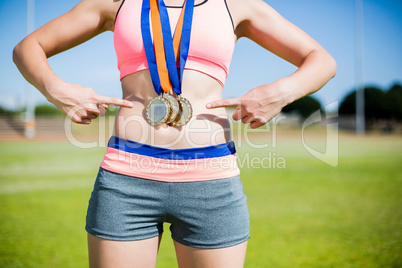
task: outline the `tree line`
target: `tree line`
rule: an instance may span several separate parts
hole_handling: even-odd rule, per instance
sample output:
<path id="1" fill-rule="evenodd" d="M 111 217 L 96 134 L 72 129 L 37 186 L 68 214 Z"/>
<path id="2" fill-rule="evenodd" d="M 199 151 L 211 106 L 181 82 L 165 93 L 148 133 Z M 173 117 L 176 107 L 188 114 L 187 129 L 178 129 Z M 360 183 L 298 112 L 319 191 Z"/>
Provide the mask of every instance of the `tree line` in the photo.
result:
<path id="1" fill-rule="evenodd" d="M 377 87 L 373 86 L 369 86 L 364 88 L 365 116 L 368 121 L 385 119 L 386 120 L 392 120 L 400 122 L 402 121 L 402 86 L 399 84 L 395 84 L 389 89 L 385 91 Z M 339 109 L 339 114 L 348 116 L 356 114 L 356 90 L 347 95 L 341 103 Z"/>
<path id="2" fill-rule="evenodd" d="M 385 120 L 402 123 L 402 87 L 400 84 L 396 84 L 387 90 L 384 90 L 375 86 L 367 86 L 364 88 L 365 118 L 368 123 L 380 120 Z M 282 113 L 293 113 L 298 114 L 303 120 L 318 110 L 323 111 L 322 105 L 315 97 L 308 95 L 293 102 L 282 109 Z M 338 111 L 339 115 L 349 117 L 355 116 L 356 112 L 356 91 L 355 89 L 345 96 L 345 98 L 340 103 Z M 62 114 L 54 105 L 48 104 L 36 105 L 35 112 L 36 116 L 62 116 Z M 6 115 L 10 116 L 23 113 L 25 110 L 11 111 L 0 107 L 0 115 Z M 117 109 L 116 109 L 108 115 L 116 115 Z"/>
<path id="3" fill-rule="evenodd" d="M 398 122 L 402 122 L 402 87 L 400 84 L 396 84 L 387 90 L 383 90 L 378 87 L 372 86 L 366 86 L 364 89 L 365 117 L 367 121 L 374 120 L 379 120 L 383 119 L 388 120 L 394 120 Z M 308 95 L 284 107 L 282 111 L 286 113 L 298 113 L 302 118 L 306 118 L 314 112 L 318 110 L 322 111 L 323 110 L 320 102 L 315 97 Z M 348 93 L 340 103 L 338 111 L 340 116 L 356 116 L 356 91 L 355 89 Z"/>

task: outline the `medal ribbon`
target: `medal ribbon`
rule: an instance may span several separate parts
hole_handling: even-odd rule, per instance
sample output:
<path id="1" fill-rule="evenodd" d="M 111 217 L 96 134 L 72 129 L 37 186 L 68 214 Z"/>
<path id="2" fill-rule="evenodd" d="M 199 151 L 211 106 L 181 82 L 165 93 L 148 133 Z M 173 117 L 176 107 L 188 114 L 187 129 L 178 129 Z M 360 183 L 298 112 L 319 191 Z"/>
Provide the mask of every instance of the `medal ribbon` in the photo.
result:
<path id="1" fill-rule="evenodd" d="M 190 41 L 193 12 L 194 4 L 194 0 L 186 0 L 175 31 L 174 38 L 172 36 L 168 14 L 166 6 L 162 0 L 143 0 L 141 16 L 141 27 L 145 51 L 153 84 L 156 92 L 159 96 L 162 92 L 169 92 L 172 88 L 178 96 L 181 94 L 182 80 L 185 64 L 187 59 Z M 154 39 L 154 44 L 153 46 L 149 22 L 149 15 L 151 12 L 152 28 Z M 180 62 L 180 73 L 178 73 L 176 64 L 177 60 Z"/>

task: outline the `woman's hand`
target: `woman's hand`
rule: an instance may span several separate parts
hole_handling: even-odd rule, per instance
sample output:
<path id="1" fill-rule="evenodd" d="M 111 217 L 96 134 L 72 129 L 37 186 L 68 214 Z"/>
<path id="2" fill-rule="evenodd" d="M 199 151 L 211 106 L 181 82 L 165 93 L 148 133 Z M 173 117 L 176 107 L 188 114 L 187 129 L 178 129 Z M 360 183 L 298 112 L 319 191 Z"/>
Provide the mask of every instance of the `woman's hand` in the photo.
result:
<path id="1" fill-rule="evenodd" d="M 55 105 L 74 122 L 84 124 L 88 124 L 104 112 L 108 105 L 113 105 L 131 108 L 133 104 L 125 100 L 114 98 L 101 96 L 97 94 L 90 88 L 74 84 L 67 83 L 57 76 L 50 67 L 47 58 L 78 45 L 107 30 L 113 30 L 116 13 L 121 4 L 121 0 L 110 1 L 108 0 L 81 0 L 73 9 L 44 25 L 28 36 L 15 47 L 13 53 L 13 60 L 26 80 L 34 86 L 51 102 Z"/>
<path id="2" fill-rule="evenodd" d="M 261 0 L 230 0 L 228 4 L 235 23 L 235 32 L 238 38 L 247 37 L 269 51 L 298 67 L 294 73 L 273 83 L 258 87 L 250 91 L 245 95 L 238 98 L 215 101 L 207 104 L 207 108 L 211 108 L 238 106 L 233 116 L 233 120 L 240 120 L 244 123 L 250 123 L 250 128 L 257 128 L 268 122 L 281 111 L 284 106 L 304 96 L 315 92 L 327 83 L 336 73 L 336 62 L 326 50 L 307 34 L 284 18 L 271 7 Z"/>
<path id="3" fill-rule="evenodd" d="M 250 123 L 250 127 L 254 129 L 262 126 L 268 122 L 278 114 L 284 106 L 291 102 L 290 99 L 290 90 L 279 82 L 264 85 L 251 90 L 244 96 L 237 98 L 220 100 L 208 103 L 206 107 L 210 109 L 225 107 L 232 107 L 236 106 L 236 112 L 232 115 L 233 119 L 237 121 L 240 120 L 245 124 Z"/>
<path id="4" fill-rule="evenodd" d="M 55 93 L 47 99 L 52 102 L 56 107 L 70 118 L 73 122 L 81 124 L 90 124 L 92 119 L 96 119 L 100 115 L 104 115 L 109 105 L 132 108 L 133 104 L 127 100 L 123 100 L 118 98 L 102 96 L 95 93 L 91 88 L 75 84 L 65 83 L 64 81 L 63 85 L 59 85 L 56 90 L 51 90 Z"/>

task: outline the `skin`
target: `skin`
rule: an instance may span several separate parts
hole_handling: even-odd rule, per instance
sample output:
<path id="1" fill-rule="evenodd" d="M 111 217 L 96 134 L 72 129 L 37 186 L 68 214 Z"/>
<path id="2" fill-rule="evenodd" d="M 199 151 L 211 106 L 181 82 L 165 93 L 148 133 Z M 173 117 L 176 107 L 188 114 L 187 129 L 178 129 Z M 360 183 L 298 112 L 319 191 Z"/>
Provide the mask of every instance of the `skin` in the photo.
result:
<path id="1" fill-rule="evenodd" d="M 206 146 L 225 142 L 230 140 L 229 122 L 224 107 L 235 106 L 237 110 L 233 115 L 233 120 L 239 120 L 253 128 L 258 128 L 271 120 L 286 105 L 301 97 L 316 91 L 336 74 L 336 64 L 333 58 L 315 41 L 300 29 L 286 20 L 262 0 L 227 0 L 235 25 L 235 34 L 237 38 L 246 37 L 287 61 L 300 68 L 292 75 L 250 90 L 242 97 L 222 100 L 222 85 L 211 77 L 195 71 L 185 70 L 183 77 L 183 96 L 193 104 L 194 116 L 190 123 L 183 127 L 158 126 L 152 128 L 145 120 L 143 113 L 144 107 L 156 94 L 153 89 L 149 71 L 145 70 L 125 77 L 122 81 L 123 99 L 97 95 L 92 88 L 63 81 L 53 72 L 48 63 L 47 58 L 80 44 L 105 31 L 113 31 L 116 13 L 121 4 L 121 0 L 84 0 L 70 11 L 43 26 L 27 37 L 14 48 L 13 59 L 23 76 L 75 123 L 88 124 L 94 119 L 103 114 L 109 104 L 121 107 L 115 123 L 114 135 L 144 143 L 170 148 L 182 148 Z M 154 267 L 159 244 L 161 237 L 137 241 L 122 242 L 105 240 L 88 235 L 90 267 Z M 247 242 L 231 247 L 220 249 L 196 249 L 175 242 L 176 253 L 179 267 L 243 267 Z M 165 0 L 166 5 L 182 5 L 183 0 Z"/>

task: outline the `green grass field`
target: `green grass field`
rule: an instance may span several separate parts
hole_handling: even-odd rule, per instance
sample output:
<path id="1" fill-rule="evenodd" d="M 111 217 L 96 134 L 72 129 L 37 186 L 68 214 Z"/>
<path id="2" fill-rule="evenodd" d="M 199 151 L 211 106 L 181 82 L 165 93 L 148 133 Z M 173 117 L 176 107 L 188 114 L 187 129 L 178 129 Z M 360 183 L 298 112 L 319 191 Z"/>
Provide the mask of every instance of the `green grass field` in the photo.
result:
<path id="1" fill-rule="evenodd" d="M 248 199 L 251 221 L 251 233 L 245 267 L 402 267 L 402 137 L 373 135 L 358 137 L 348 134 L 341 134 L 339 140 L 339 166 L 332 167 L 311 156 L 303 147 L 300 133 L 296 131 L 278 131 L 274 147 L 271 135 L 257 134 L 255 140 L 260 144 L 268 144 L 269 148 L 255 149 L 242 140 L 237 148 L 240 161 L 247 156 L 255 160 L 253 165 L 242 162 L 242 179 Z M 86 209 L 96 173 L 105 148 L 81 149 L 62 141 L 42 141 L 26 142 L 0 142 L 0 267 L 87 267 L 86 234 L 84 230 Z M 166 227 L 156 267 L 177 267 L 172 241 Z M 325 144 L 325 133 L 307 132 L 306 140 L 313 147 L 322 150 Z M 258 163 L 261 158 L 271 162 L 271 167 L 259 168 Z"/>

